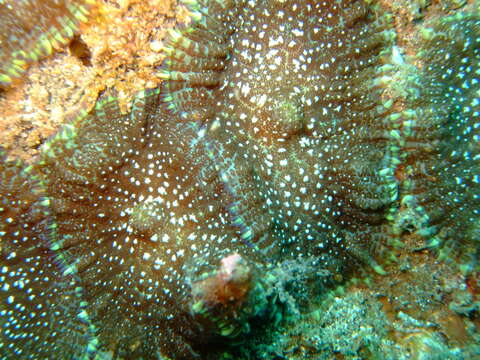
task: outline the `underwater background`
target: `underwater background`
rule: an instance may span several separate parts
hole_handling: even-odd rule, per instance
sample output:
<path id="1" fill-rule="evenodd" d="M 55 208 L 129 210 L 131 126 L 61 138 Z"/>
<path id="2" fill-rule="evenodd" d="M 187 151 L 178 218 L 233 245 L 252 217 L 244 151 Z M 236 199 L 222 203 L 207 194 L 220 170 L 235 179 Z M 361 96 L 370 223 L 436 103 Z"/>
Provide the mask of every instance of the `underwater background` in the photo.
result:
<path id="1" fill-rule="evenodd" d="M 476 0 L 238 0 L 0 0 L 0 359 L 480 359 L 479 308 L 480 80 L 480 2 Z"/>

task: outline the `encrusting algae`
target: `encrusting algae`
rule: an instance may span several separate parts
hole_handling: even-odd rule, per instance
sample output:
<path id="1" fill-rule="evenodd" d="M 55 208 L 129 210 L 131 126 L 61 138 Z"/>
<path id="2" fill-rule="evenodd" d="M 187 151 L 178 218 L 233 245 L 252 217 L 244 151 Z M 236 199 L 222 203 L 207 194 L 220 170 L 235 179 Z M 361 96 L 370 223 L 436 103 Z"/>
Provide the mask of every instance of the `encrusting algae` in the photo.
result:
<path id="1" fill-rule="evenodd" d="M 423 30 L 414 67 L 400 51 L 391 17 L 377 1 L 352 0 L 326 1 L 288 0 L 183 0 L 191 13 L 192 23 L 171 31 L 158 76 L 164 80 L 160 86 L 137 93 L 128 113 L 121 112 L 116 98 L 104 95 L 91 111 L 82 111 L 41 148 L 40 158 L 27 167 L 2 158 L 0 194 L 1 287 L 0 292 L 0 357 L 34 359 L 124 358 L 129 359 L 220 359 L 219 350 L 248 340 L 262 322 L 277 325 L 294 299 L 287 288 L 296 277 L 325 290 L 365 272 L 385 278 L 406 238 L 422 243 L 414 251 L 434 250 L 441 259 L 456 264 L 465 275 L 478 273 L 479 128 L 480 18 L 477 11 L 461 13 L 437 20 Z M 291 276 L 282 266 L 304 264 L 304 269 Z M 401 321 L 416 323 L 404 312 Z"/>
<path id="2" fill-rule="evenodd" d="M 98 94 L 113 90 L 123 112 L 127 111 L 136 93 L 143 89 L 156 87 L 159 81 L 156 74 L 164 56 L 161 50 L 168 29 L 179 23 L 188 22 L 188 12 L 185 6 L 177 6 L 173 0 L 157 0 L 153 1 L 133 0 L 113 0 L 106 2 L 96 2 L 91 10 L 86 24 L 82 24 L 69 43 L 57 49 L 52 55 L 31 64 L 27 74 L 9 85 L 0 86 L 0 131 L 2 135 L 2 143 L 10 158 L 17 157 L 30 161 L 39 154 L 39 146 L 57 131 L 60 125 L 83 109 L 89 111 L 94 107 Z"/>
<path id="3" fill-rule="evenodd" d="M 52 53 L 53 49 L 65 46 L 73 37 L 80 24 L 86 22 L 91 9 L 95 2 L 94 0 L 53 0 L 49 1 L 21 0 L 17 1 L 9 0 L 1 0 L 0 5 L 0 14 L 2 30 L 0 36 L 0 86 L 8 85 L 21 76 L 30 62 L 38 60 Z"/>

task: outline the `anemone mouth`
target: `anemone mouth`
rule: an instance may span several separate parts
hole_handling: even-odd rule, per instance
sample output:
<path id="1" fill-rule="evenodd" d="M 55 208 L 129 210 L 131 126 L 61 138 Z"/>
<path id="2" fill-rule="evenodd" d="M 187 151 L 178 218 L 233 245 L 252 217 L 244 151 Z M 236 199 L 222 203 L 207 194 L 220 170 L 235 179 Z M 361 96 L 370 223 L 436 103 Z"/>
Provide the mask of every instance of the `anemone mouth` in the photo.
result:
<path id="1" fill-rule="evenodd" d="M 235 308 L 241 306 L 246 300 L 251 289 L 253 280 L 253 275 L 250 268 L 242 257 L 239 254 L 235 253 L 226 257 L 222 258 L 221 263 L 217 269 L 211 273 L 202 275 L 200 280 L 194 281 L 192 285 L 192 292 L 193 304 L 190 308 L 195 309 L 199 307 L 203 308 L 230 307 Z"/>
<path id="2" fill-rule="evenodd" d="M 250 292 L 255 283 L 251 268 L 239 254 L 235 253 L 221 259 L 219 266 L 212 272 L 208 274 L 202 274 L 200 279 L 192 283 L 190 309 L 191 313 L 203 326 L 205 331 L 210 333 L 214 336 L 235 337 L 239 336 L 241 332 L 241 328 L 248 322 L 246 319 L 248 310 L 245 306 L 249 301 Z"/>

